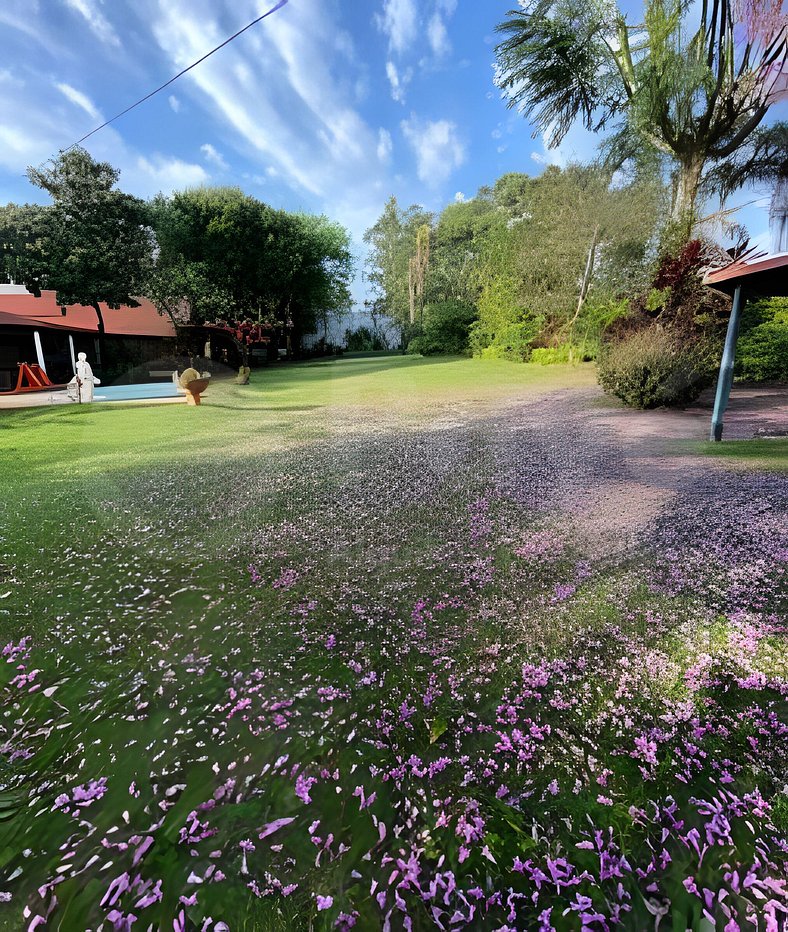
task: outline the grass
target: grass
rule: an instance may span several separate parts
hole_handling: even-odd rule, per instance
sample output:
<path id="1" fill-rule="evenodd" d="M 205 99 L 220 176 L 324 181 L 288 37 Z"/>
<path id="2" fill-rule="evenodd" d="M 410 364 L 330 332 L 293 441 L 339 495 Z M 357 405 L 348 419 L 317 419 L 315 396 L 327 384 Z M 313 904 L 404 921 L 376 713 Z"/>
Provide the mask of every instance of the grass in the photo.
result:
<path id="1" fill-rule="evenodd" d="M 660 690 L 646 682 L 663 663 L 674 686 L 702 640 L 693 626 L 685 658 L 681 624 L 693 620 L 697 599 L 652 592 L 644 554 L 592 568 L 566 528 L 536 500 L 498 501 L 494 483 L 503 471 L 541 491 L 568 483 L 580 461 L 571 430 L 532 418 L 495 421 L 503 407 L 592 384 L 592 368 L 522 366 L 505 362 L 381 357 L 277 367 L 257 373 L 249 387 L 217 380 L 201 407 L 110 404 L 13 412 L 0 418 L 0 644 L 30 634 L 40 689 L 9 683 L 19 667 L 0 664 L 0 690 L 16 711 L 0 720 L 0 742 L 23 753 L 16 764 L 0 752 L 0 876 L 18 871 L 11 906 L 0 906 L 0 929 L 17 930 L 24 898 L 42 912 L 46 879 L 58 875 L 58 928 L 94 928 L 108 883 L 127 869 L 164 884 L 164 899 L 146 906 L 145 923 L 168 929 L 191 875 L 222 867 L 229 881 L 202 884 L 189 920 L 222 915 L 234 929 L 332 928 L 341 904 L 356 903 L 360 929 L 380 928 L 381 913 L 369 893 L 371 877 L 390 876 L 390 857 L 413 832 L 425 832 L 424 870 L 433 872 L 444 854 L 455 871 L 489 879 L 489 864 L 510 865 L 550 805 L 552 826 L 609 817 L 593 779 L 581 796 L 534 796 L 536 809 L 501 801 L 498 776 L 465 772 L 492 752 L 501 697 L 521 688 L 528 664 L 580 654 L 576 670 L 587 670 L 542 710 L 535 700 L 524 716 L 560 715 L 581 741 L 588 723 L 625 687 L 633 737 L 648 727 Z M 468 793 L 486 815 L 493 862 L 475 851 L 463 868 L 455 831 L 435 825 L 433 795 L 463 802 Z M 282 817 L 289 824 L 250 854 L 254 879 L 299 877 L 294 895 L 250 898 L 238 843 Z M 606 747 L 591 756 L 621 771 L 616 807 L 628 831 L 628 803 L 645 801 L 648 790 L 628 752 Z M 558 729 L 553 752 L 536 754 L 570 788 L 591 759 L 576 760 Z M 106 796 L 74 816 L 56 802 L 79 785 L 107 777 Z M 380 779 L 414 755 L 435 765 L 435 782 L 419 783 L 414 774 Z M 202 805 L 218 835 L 183 842 L 184 828 Z M 346 851 L 316 854 L 312 819 Z M 294 791 L 295 774 L 318 774 L 309 806 Z M 146 831 L 155 841 L 139 866 L 130 865 L 134 846 Z M 330 892 L 337 898 L 333 913 L 315 912 L 315 895 Z M 357 788 L 378 795 L 374 808 L 360 809 Z M 575 851 L 577 838 L 570 836 L 543 849 Z M 619 682 L 622 655 L 640 671 Z M 418 903 L 416 929 L 432 927 L 423 903 Z M 524 540 L 536 546 L 533 560 L 517 553 Z M 122 902 L 135 910 L 142 888 Z M 571 712 L 562 693 L 583 701 Z M 749 542 L 764 536 L 745 527 Z M 521 459 L 501 457 L 511 446 Z M 112 844 L 128 838 L 125 854 Z"/>
<path id="2" fill-rule="evenodd" d="M 754 469 L 761 469 L 778 472 L 788 472 L 788 438 L 776 438 L 772 439 L 731 440 L 718 443 L 708 442 L 698 445 L 699 451 L 709 456 L 717 458 L 731 466 Z"/>
<path id="3" fill-rule="evenodd" d="M 555 389 L 590 384 L 594 375 L 584 368 L 519 366 L 509 362 L 388 357 L 275 367 L 256 372 L 249 386 L 237 386 L 230 380 L 216 380 L 198 409 L 182 405 L 100 404 L 81 407 L 28 409 L 0 414 L 0 540 L 5 557 L 0 560 L 0 637 L 12 638 L 22 630 L 47 628 L 54 610 L 67 617 L 78 617 L 80 612 L 104 610 L 112 589 L 166 576 L 171 591 L 189 587 L 214 591 L 219 566 L 231 551 L 240 562 L 250 529 L 310 514 L 315 504 L 313 491 L 300 497 L 297 490 L 308 479 L 288 480 L 307 451 L 319 460 L 322 444 L 340 438 L 347 440 L 431 424 L 454 406 L 489 408 L 516 399 L 532 399 Z M 325 499 L 355 469 L 351 453 L 342 468 L 326 462 L 319 478 Z"/>

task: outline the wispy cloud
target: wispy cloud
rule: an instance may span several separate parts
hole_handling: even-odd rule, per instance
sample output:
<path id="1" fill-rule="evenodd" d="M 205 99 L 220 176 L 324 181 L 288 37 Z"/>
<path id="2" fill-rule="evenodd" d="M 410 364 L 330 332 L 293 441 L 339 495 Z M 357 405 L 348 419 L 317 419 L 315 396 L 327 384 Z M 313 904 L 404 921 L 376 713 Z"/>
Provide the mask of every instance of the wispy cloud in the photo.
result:
<path id="1" fill-rule="evenodd" d="M 390 85 L 392 98 L 397 102 L 404 104 L 406 96 L 406 89 L 413 76 L 413 71 L 409 68 L 400 73 L 396 65 L 393 61 L 389 60 L 386 64 L 386 73 Z"/>
<path id="2" fill-rule="evenodd" d="M 210 143 L 205 143 L 200 148 L 206 161 L 223 171 L 227 171 L 229 169 L 229 165 L 219 151 Z"/>
<path id="3" fill-rule="evenodd" d="M 401 129 L 416 158 L 418 178 L 424 183 L 432 187 L 437 187 L 449 179 L 454 170 L 464 163 L 466 156 L 465 147 L 459 136 L 456 124 L 447 120 L 423 121 L 414 115 L 407 121 L 402 121 Z"/>
<path id="4" fill-rule="evenodd" d="M 436 11 L 430 19 L 428 25 L 427 32 L 430 45 L 434 54 L 439 57 L 443 57 L 449 53 L 451 49 L 451 44 L 449 40 L 447 28 L 439 11 Z"/>
<path id="5" fill-rule="evenodd" d="M 101 119 L 101 113 L 88 96 L 66 83 L 57 83 L 55 86 L 66 98 L 89 115 L 92 119 L 97 120 Z"/>
<path id="6" fill-rule="evenodd" d="M 402 54 L 415 42 L 418 36 L 418 13 L 415 0 L 384 0 L 382 13 L 375 16 L 375 21 L 380 31 L 388 36 L 390 49 Z"/>
<path id="7" fill-rule="evenodd" d="M 393 142 L 390 132 L 384 128 L 379 129 L 379 138 L 377 150 L 377 154 L 380 161 L 385 162 L 390 158 L 393 148 Z"/>
<path id="8" fill-rule="evenodd" d="M 65 0 L 66 5 L 84 18 L 95 35 L 104 43 L 116 47 L 120 46 L 120 40 L 113 27 L 98 7 L 103 4 L 101 0 Z"/>
<path id="9" fill-rule="evenodd" d="M 206 184 L 211 178 L 202 166 L 185 162 L 179 159 L 159 155 L 155 155 L 150 158 L 139 156 L 136 162 L 137 170 L 153 182 L 160 190 L 169 191 Z"/>
<path id="10" fill-rule="evenodd" d="M 170 95 L 168 98 L 168 102 L 172 110 L 176 113 L 180 112 L 181 107 L 181 103 L 178 97 L 174 95 Z"/>
<path id="11" fill-rule="evenodd" d="M 234 44 L 230 58 L 220 53 L 190 73 L 186 85 L 225 127 L 224 142 L 257 165 L 280 185 L 284 183 L 316 207 L 327 211 L 350 227 L 356 238 L 374 221 L 382 196 L 379 191 L 387 170 L 378 156 L 380 137 L 377 127 L 370 126 L 353 107 L 353 97 L 346 90 L 361 73 L 349 59 L 354 53 L 347 41 L 335 42 L 337 30 L 330 7 L 319 3 L 292 3 Z M 221 34 L 217 17 L 223 9 L 233 11 L 233 20 L 243 19 L 235 3 L 201 0 L 170 0 L 158 3 L 152 29 L 156 40 L 173 65 L 181 68 L 213 46 Z"/>

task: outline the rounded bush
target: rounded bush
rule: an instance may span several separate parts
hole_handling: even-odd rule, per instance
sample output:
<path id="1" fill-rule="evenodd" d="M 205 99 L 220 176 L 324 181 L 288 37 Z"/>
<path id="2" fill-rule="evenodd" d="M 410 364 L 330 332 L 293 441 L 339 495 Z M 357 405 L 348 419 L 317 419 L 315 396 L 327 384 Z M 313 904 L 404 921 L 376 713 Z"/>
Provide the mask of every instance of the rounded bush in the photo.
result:
<path id="1" fill-rule="evenodd" d="M 740 339 L 737 372 L 744 379 L 754 381 L 788 380 L 788 324 L 773 321 L 759 325 Z"/>
<path id="2" fill-rule="evenodd" d="M 628 335 L 619 341 L 605 348 L 598 365 L 598 380 L 605 391 L 616 396 L 631 407 L 646 408 L 681 406 L 695 400 L 712 381 L 713 361 L 709 348 L 697 340 L 691 340 L 658 327 L 652 327 Z"/>

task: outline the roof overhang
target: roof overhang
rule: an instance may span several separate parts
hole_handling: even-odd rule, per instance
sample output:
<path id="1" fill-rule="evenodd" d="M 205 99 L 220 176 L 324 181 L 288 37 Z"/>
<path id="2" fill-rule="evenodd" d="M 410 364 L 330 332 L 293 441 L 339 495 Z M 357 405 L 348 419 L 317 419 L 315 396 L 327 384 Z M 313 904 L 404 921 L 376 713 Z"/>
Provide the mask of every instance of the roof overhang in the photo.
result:
<path id="1" fill-rule="evenodd" d="M 788 253 L 782 253 L 750 262 L 736 261 L 721 269 L 708 273 L 704 279 L 704 284 L 728 295 L 733 295 L 737 287 L 741 286 L 748 296 L 767 297 L 788 297 Z"/>

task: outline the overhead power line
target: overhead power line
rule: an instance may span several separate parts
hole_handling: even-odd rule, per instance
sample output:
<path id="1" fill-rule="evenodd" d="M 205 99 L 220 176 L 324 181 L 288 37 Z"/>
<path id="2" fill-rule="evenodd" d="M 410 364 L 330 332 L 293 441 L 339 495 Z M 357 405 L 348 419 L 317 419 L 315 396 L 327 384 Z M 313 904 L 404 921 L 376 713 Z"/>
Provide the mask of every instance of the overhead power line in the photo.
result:
<path id="1" fill-rule="evenodd" d="M 148 100 L 172 84 L 177 80 L 233 41 L 245 32 L 286 5 L 290 0 L 280 0 L 277 4 L 266 12 L 252 21 L 207 53 L 160 86 L 86 134 L 63 151 L 68 151 L 74 148 L 99 131 Z"/>

